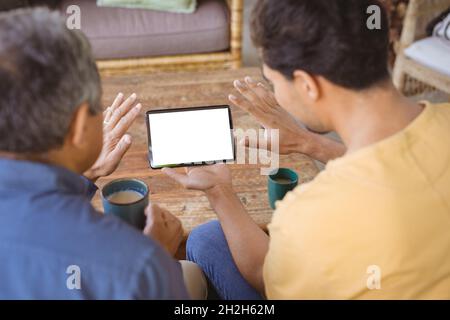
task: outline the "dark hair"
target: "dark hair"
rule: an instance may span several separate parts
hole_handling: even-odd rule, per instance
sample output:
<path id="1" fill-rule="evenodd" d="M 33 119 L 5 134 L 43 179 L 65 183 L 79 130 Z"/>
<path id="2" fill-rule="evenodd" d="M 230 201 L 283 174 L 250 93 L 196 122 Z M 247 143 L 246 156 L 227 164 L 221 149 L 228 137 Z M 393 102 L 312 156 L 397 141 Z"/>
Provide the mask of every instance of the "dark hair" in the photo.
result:
<path id="1" fill-rule="evenodd" d="M 0 151 L 19 153 L 43 153 L 62 145 L 77 107 L 85 102 L 89 105 L 91 113 L 95 114 L 101 111 L 101 90 L 99 74 L 88 41 L 81 31 L 68 29 L 62 16 L 58 13 L 41 8 L 35 9 L 23 9 L 0 14 Z"/>
<path id="2" fill-rule="evenodd" d="M 384 8 L 378 0 L 260 0 L 255 6 L 252 16 L 252 38 L 255 45 L 261 49 L 263 62 L 271 68 L 280 72 L 287 78 L 292 80 L 294 70 L 303 70 L 314 75 L 319 75 L 336 84 L 348 88 L 358 90 L 367 88 L 389 77 L 388 65 L 389 25 L 387 15 Z M 370 16 L 366 11 L 371 4 L 379 6 L 381 13 L 381 29 L 370 30 L 367 25 L 367 21 Z"/>

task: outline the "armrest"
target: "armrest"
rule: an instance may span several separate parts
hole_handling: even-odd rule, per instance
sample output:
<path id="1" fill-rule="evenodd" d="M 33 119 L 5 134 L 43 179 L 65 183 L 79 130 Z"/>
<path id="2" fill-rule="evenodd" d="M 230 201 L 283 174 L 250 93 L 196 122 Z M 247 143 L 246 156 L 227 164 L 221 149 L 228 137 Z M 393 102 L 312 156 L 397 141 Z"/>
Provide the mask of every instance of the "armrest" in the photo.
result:
<path id="1" fill-rule="evenodd" d="M 243 21 L 243 0 L 227 0 L 228 5 L 230 9 L 230 47 L 234 62 L 234 67 L 238 69 L 241 65 L 242 55 L 242 43 Z"/>
<path id="2" fill-rule="evenodd" d="M 402 51 L 416 41 L 426 37 L 426 25 L 429 23 L 441 13 L 449 7 L 449 0 L 410 0 L 404 22 L 404 24 L 400 43 Z"/>

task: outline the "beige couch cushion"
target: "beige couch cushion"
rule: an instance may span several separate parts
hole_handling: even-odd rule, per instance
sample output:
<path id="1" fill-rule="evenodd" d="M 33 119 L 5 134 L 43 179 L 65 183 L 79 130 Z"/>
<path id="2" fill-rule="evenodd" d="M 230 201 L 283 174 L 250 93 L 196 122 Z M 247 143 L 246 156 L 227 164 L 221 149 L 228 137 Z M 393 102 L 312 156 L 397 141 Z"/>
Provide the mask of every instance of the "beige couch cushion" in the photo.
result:
<path id="1" fill-rule="evenodd" d="M 79 5 L 81 9 L 81 27 L 91 41 L 94 53 L 97 59 L 108 59 L 141 57 L 182 54 L 214 52 L 226 50 L 229 46 L 229 13 L 226 1 L 218 0 L 203 0 L 199 2 L 196 12 L 192 14 L 179 14 L 147 10 L 97 7 L 95 1 L 89 0 L 64 0 L 62 10 L 66 10 L 67 6 L 75 4 Z"/>

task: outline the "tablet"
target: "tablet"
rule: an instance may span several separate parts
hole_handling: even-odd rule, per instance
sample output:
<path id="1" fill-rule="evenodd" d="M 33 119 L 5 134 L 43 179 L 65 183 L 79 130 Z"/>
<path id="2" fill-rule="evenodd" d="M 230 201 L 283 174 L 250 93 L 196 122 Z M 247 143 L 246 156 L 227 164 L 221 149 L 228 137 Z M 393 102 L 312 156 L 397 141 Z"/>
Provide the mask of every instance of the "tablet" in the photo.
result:
<path id="1" fill-rule="evenodd" d="M 226 105 L 222 106 L 215 106 L 157 110 L 151 110 L 146 113 L 146 119 L 148 135 L 148 147 L 149 151 L 148 155 L 151 168 L 158 169 L 165 167 L 177 167 L 209 164 L 218 162 L 231 161 L 235 159 L 234 142 L 232 130 L 233 128 L 230 107 Z"/>

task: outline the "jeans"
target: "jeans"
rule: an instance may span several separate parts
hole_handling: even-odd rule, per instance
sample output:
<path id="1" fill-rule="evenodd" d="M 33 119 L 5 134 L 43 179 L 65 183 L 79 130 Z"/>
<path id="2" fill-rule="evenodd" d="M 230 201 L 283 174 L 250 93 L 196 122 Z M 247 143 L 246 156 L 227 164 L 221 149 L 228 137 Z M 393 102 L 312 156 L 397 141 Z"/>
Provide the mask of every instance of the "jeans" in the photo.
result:
<path id="1" fill-rule="evenodd" d="M 187 241 L 187 259 L 199 265 L 213 286 L 220 298 L 228 300 L 258 300 L 263 299 L 261 295 L 243 278 L 236 265 L 233 259 L 220 224 L 218 220 L 209 222 L 198 227 L 192 231 Z"/>

